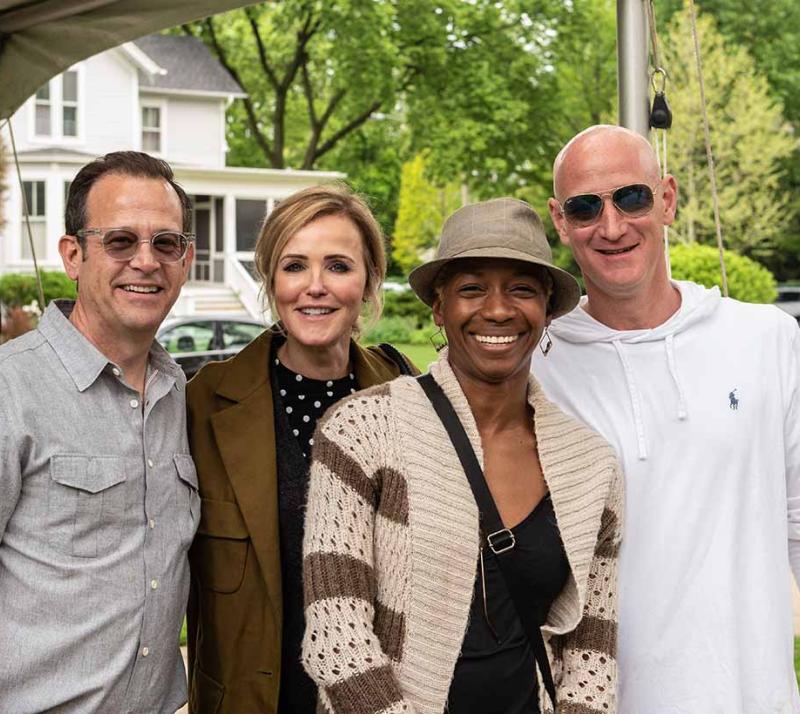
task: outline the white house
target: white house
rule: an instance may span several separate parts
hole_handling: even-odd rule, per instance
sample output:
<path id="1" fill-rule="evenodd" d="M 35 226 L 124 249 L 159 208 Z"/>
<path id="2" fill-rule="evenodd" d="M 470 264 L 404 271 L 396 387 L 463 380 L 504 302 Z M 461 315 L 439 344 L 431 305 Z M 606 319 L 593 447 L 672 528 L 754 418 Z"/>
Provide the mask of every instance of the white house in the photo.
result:
<path id="1" fill-rule="evenodd" d="M 38 262 L 44 269 L 62 269 L 56 245 L 64 230 L 64 204 L 69 183 L 82 165 L 107 152 L 125 149 L 142 150 L 169 161 L 178 181 L 193 198 L 196 257 L 190 281 L 174 311 L 182 315 L 205 309 L 246 310 L 255 316 L 260 311 L 257 286 L 251 275 L 253 245 L 263 216 L 282 198 L 306 186 L 341 178 L 339 173 L 226 167 L 225 115 L 229 104 L 244 93 L 199 40 L 189 37 L 151 35 L 99 54 L 77 64 L 44 85 L 11 118 Z M 0 236 L 0 272 L 30 272 L 34 265 L 24 224 L 22 197 L 13 164 L 6 167 L 5 230 Z"/>

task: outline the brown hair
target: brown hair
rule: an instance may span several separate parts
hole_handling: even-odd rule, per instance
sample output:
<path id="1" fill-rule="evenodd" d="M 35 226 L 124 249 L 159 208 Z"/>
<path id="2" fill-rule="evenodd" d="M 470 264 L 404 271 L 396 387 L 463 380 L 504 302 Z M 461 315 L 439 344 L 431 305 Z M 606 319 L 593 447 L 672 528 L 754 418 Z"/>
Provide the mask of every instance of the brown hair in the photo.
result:
<path id="1" fill-rule="evenodd" d="M 265 218 L 255 246 L 255 266 L 262 283 L 262 289 L 274 316 L 277 317 L 273 300 L 273 284 L 279 258 L 287 244 L 296 233 L 313 221 L 324 216 L 337 215 L 349 218 L 359 230 L 363 240 L 367 280 L 365 288 L 365 301 L 371 305 L 372 321 L 379 318 L 382 306 L 382 285 L 386 272 L 386 259 L 383 235 L 379 225 L 364 200 L 343 184 L 335 183 L 309 187 L 293 194 L 284 200 Z"/>
<path id="2" fill-rule="evenodd" d="M 162 179 L 170 185 L 178 196 L 182 210 L 182 228 L 184 232 L 190 230 L 192 219 L 192 204 L 186 193 L 174 179 L 173 171 L 167 162 L 150 156 L 146 153 L 134 151 L 119 151 L 110 153 L 96 159 L 82 168 L 71 182 L 65 207 L 65 228 L 67 235 L 75 236 L 79 230 L 86 228 L 86 201 L 91 188 L 103 175 L 114 174 L 147 178 Z"/>

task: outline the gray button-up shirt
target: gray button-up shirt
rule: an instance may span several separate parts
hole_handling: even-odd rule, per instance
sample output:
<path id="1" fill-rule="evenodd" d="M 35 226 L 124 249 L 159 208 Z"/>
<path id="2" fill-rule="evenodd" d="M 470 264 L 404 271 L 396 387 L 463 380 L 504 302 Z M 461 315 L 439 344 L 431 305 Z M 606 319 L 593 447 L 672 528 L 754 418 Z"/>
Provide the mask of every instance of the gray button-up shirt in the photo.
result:
<path id="1" fill-rule="evenodd" d="M 144 402 L 121 374 L 66 318 L 72 303 L 49 306 L 36 330 L 0 347 L 0 712 L 18 714 L 41 712 L 173 713 L 186 699 L 185 672 L 177 643 L 189 586 L 187 552 L 200 517 L 196 473 L 188 448 L 185 419 L 185 378 L 177 365 L 156 342 L 151 349 Z"/>

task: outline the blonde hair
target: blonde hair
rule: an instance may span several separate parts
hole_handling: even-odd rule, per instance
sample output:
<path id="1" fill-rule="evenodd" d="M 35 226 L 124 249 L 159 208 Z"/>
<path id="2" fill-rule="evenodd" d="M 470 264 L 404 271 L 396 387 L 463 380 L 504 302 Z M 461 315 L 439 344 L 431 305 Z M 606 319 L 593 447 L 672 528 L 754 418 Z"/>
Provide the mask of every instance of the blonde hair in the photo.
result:
<path id="1" fill-rule="evenodd" d="M 367 279 L 364 292 L 364 300 L 371 308 L 370 323 L 378 320 L 382 309 L 382 286 L 386 273 L 386 258 L 383 235 L 380 227 L 365 201 L 341 182 L 309 187 L 293 194 L 280 202 L 274 210 L 266 216 L 255 246 L 255 267 L 262 284 L 262 290 L 273 316 L 278 318 L 274 303 L 274 280 L 279 258 L 289 241 L 304 227 L 319 218 L 331 215 L 343 216 L 351 220 L 360 232 L 363 242 Z M 360 327 L 356 325 L 353 332 L 358 333 Z"/>

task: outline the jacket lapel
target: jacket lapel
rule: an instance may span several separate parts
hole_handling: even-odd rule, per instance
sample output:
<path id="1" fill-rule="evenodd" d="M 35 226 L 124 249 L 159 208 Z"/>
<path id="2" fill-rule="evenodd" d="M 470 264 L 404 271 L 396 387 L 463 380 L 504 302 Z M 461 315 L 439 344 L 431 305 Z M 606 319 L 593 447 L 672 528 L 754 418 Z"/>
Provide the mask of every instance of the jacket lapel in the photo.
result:
<path id="1" fill-rule="evenodd" d="M 269 378 L 269 363 L 272 335 L 268 332 L 258 338 L 234 358 L 235 368 L 230 368 L 216 390 L 218 395 L 235 403 L 211 416 L 212 428 L 223 463 L 251 538 L 256 557 L 261 568 L 278 623 L 282 622 L 282 607 L 277 480 L 275 450 L 282 446 L 276 443 L 272 393 Z M 397 367 L 374 351 L 354 345 L 352 351 L 356 380 L 362 389 L 393 379 L 398 373 Z"/>
<path id="2" fill-rule="evenodd" d="M 236 369 L 229 370 L 217 389 L 217 394 L 236 403 L 211 417 L 211 424 L 222 460 L 250 535 L 255 554 L 261 568 L 278 624 L 282 621 L 279 535 L 275 431 L 272 394 L 268 374 L 268 363 L 272 335 L 266 332 L 238 355 Z"/>

